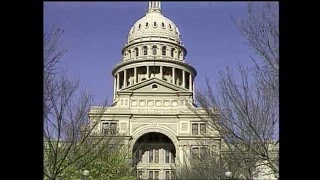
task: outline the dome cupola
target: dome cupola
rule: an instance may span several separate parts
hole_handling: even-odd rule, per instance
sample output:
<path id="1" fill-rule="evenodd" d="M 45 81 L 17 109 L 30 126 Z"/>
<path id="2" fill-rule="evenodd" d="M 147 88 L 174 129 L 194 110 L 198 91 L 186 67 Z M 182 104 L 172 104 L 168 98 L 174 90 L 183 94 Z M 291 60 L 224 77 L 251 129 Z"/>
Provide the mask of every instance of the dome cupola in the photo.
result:
<path id="1" fill-rule="evenodd" d="M 129 32 L 127 44 L 125 45 L 130 45 L 130 44 L 139 42 L 157 40 L 165 41 L 177 44 L 182 45 L 182 42 L 180 37 L 180 33 L 176 25 L 169 19 L 162 14 L 161 7 L 161 3 L 158 1 L 152 1 L 150 2 L 149 3 L 149 7 L 144 17 L 143 17 L 136 21 L 132 27 L 131 27 Z"/>

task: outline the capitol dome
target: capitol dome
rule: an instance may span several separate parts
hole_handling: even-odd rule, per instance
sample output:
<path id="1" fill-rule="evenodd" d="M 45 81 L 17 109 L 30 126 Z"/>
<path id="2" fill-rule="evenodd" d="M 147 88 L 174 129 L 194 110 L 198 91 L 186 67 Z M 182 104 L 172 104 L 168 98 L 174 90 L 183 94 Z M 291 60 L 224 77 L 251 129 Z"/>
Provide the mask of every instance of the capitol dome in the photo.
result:
<path id="1" fill-rule="evenodd" d="M 176 25 L 169 19 L 164 16 L 161 11 L 161 4 L 157 2 L 149 2 L 149 7 L 147 12 L 145 16 L 136 21 L 129 31 L 128 40 L 127 45 L 138 42 L 152 40 L 157 40 L 166 41 L 177 44 L 182 45 L 182 42 L 180 37 L 180 33 Z"/>

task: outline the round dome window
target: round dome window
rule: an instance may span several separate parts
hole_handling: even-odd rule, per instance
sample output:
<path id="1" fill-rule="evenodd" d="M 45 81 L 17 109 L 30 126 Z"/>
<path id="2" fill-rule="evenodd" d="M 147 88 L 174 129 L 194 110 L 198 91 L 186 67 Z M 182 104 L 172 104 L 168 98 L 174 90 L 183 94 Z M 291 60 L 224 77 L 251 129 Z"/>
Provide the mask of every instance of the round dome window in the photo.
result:
<path id="1" fill-rule="evenodd" d="M 152 87 L 153 90 L 155 90 L 159 87 L 155 84 L 153 84 Z"/>

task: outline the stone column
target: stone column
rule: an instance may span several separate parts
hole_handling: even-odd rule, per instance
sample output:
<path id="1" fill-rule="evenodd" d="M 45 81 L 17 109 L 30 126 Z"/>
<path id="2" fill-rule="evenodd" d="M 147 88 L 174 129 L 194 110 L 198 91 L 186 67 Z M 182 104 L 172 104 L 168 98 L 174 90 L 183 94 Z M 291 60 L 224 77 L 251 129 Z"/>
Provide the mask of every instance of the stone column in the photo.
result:
<path id="1" fill-rule="evenodd" d="M 125 88 L 127 85 L 126 70 L 123 70 L 124 72 L 124 82 L 123 80 L 124 84 L 123 87 Z"/>
<path id="2" fill-rule="evenodd" d="M 116 76 L 114 77 L 113 90 L 114 91 L 113 94 L 114 96 L 113 99 L 117 98 L 116 97 Z"/>
<path id="3" fill-rule="evenodd" d="M 163 77 L 163 66 L 160 66 L 160 78 L 162 81 Z"/>
<path id="4" fill-rule="evenodd" d="M 195 101 L 195 88 L 193 87 L 195 87 L 194 83 L 194 79 L 192 82 L 192 86 L 193 96 L 193 101 Z"/>
<path id="5" fill-rule="evenodd" d="M 183 149 L 183 145 L 179 145 L 179 161 L 182 165 L 184 158 L 183 160 L 184 156 L 183 158 L 184 155 L 183 152 L 184 154 Z"/>
<path id="6" fill-rule="evenodd" d="M 186 71 L 182 70 L 182 87 L 185 88 L 185 72 Z"/>
<path id="7" fill-rule="evenodd" d="M 175 69 L 176 68 L 172 67 L 172 83 L 175 84 Z"/>
<path id="8" fill-rule="evenodd" d="M 190 72 L 189 77 L 189 90 L 192 91 L 192 74 Z"/>
<path id="9" fill-rule="evenodd" d="M 120 80 L 119 75 L 120 77 L 119 73 L 119 71 L 116 76 L 117 78 L 117 83 L 116 87 L 117 85 L 117 90 L 119 90 L 120 86 Z"/>
<path id="10" fill-rule="evenodd" d="M 137 67 L 134 67 L 134 84 L 136 84 L 137 80 Z"/>
<path id="11" fill-rule="evenodd" d="M 147 70 L 147 78 L 145 79 L 149 79 L 150 75 L 149 77 L 149 66 L 146 66 Z"/>

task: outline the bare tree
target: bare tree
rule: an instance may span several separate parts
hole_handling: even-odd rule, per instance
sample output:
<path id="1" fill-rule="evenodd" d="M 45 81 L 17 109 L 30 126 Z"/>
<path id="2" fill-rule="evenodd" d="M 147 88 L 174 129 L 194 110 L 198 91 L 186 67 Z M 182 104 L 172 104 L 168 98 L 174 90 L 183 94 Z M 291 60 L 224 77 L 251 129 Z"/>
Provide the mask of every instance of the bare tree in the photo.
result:
<path id="1" fill-rule="evenodd" d="M 214 165 L 217 167 L 205 166 L 202 168 L 195 168 L 193 173 L 206 174 L 203 172 L 212 172 L 203 177 L 216 179 L 212 169 L 229 170 L 233 172 L 233 177 L 237 178 L 252 179 L 267 168 L 271 170 L 267 173 L 278 175 L 279 171 L 278 165 L 279 159 L 279 153 L 278 149 L 279 145 L 278 132 L 279 110 L 279 40 L 279 28 L 278 3 L 267 3 L 248 3 L 248 15 L 247 19 L 235 20 L 239 28 L 242 35 L 247 39 L 247 43 L 254 51 L 256 56 L 252 58 L 254 65 L 251 69 L 240 65 L 238 73 L 241 79 L 238 81 L 232 70 L 228 67 L 220 74 L 216 90 L 214 90 L 207 79 L 207 90 L 197 92 L 197 101 L 207 114 L 207 118 L 204 118 L 212 128 L 216 129 L 222 138 L 223 142 L 220 158 L 220 163 Z M 215 117 L 218 110 L 220 118 Z"/>
<path id="2" fill-rule="evenodd" d="M 254 3 L 248 3 L 248 17 L 245 19 L 234 19 L 241 33 L 247 40 L 246 44 L 253 49 L 254 53 L 258 56 L 251 58 L 255 64 L 255 69 L 256 77 L 259 83 L 261 90 L 265 90 L 265 93 L 273 93 L 269 95 L 275 96 L 278 100 L 279 92 L 279 7 L 278 2 L 258 2 Z"/>
<path id="3" fill-rule="evenodd" d="M 130 166 L 124 153 L 119 155 L 119 148 L 123 140 L 112 136 L 97 135 L 93 133 L 100 122 L 101 117 L 107 106 L 103 106 L 93 119 L 89 119 L 88 114 L 93 97 L 88 93 L 80 90 L 78 81 L 72 81 L 68 79 L 64 72 L 58 71 L 58 64 L 65 50 L 57 50 L 57 43 L 63 32 L 61 29 L 54 29 L 53 31 L 44 34 L 44 124 L 44 129 L 43 133 L 44 139 L 44 173 L 45 179 L 68 179 L 77 177 L 81 177 L 81 173 L 84 169 L 89 168 L 94 171 L 92 175 L 96 175 L 94 172 L 99 172 L 98 166 L 95 166 L 95 162 L 113 163 L 108 165 L 117 168 L 124 168 L 124 164 Z M 114 162 L 105 160 L 106 155 L 117 157 L 117 163 L 122 162 L 122 166 L 115 166 Z M 111 174 L 117 172 L 110 172 Z"/>

